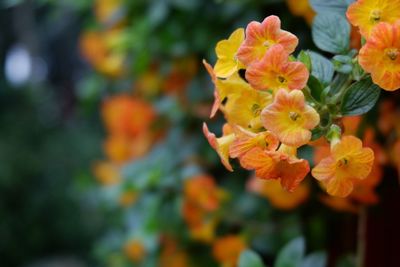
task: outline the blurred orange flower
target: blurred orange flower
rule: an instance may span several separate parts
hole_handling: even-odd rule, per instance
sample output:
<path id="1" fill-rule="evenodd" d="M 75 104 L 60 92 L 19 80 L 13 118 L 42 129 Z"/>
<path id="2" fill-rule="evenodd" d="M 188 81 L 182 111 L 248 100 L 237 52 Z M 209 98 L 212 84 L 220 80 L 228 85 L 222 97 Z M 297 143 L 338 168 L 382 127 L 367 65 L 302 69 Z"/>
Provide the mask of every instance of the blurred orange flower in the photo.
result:
<path id="1" fill-rule="evenodd" d="M 125 55 L 121 52 L 113 49 L 111 43 L 116 42 L 121 38 L 121 30 L 111 30 L 106 32 L 94 31 L 90 31 L 84 32 L 80 39 L 80 49 L 83 56 L 96 70 L 104 74 L 114 78 L 118 77 L 122 75 L 124 71 L 124 67 Z"/>
<path id="2" fill-rule="evenodd" d="M 162 249 L 160 257 L 160 267 L 188 267 L 190 266 L 187 255 L 183 250 L 179 248 L 177 242 L 173 239 L 169 237 L 165 236 L 164 236 L 161 243 L 162 245 Z"/>
<path id="3" fill-rule="evenodd" d="M 107 158 L 116 163 L 121 163 L 141 157 L 147 153 L 151 147 L 153 143 L 153 138 L 151 133 L 144 133 L 138 136 L 132 137 L 121 135 L 112 135 L 108 136 L 104 143 L 104 150 Z"/>
<path id="4" fill-rule="evenodd" d="M 136 201 L 138 197 L 138 192 L 137 192 L 134 190 L 126 190 L 120 194 L 119 203 L 124 207 L 128 207 L 134 204 Z"/>
<path id="5" fill-rule="evenodd" d="M 97 0 L 95 1 L 94 10 L 95 14 L 98 21 L 105 24 L 108 23 L 113 22 L 113 18 L 114 20 L 117 18 L 118 12 L 121 12 L 122 4 L 122 0 Z"/>
<path id="6" fill-rule="evenodd" d="M 132 262 L 137 263 L 142 261 L 146 255 L 146 250 L 143 244 L 138 240 L 130 240 L 125 244 L 123 249 L 125 254 Z"/>
<path id="7" fill-rule="evenodd" d="M 97 162 L 95 162 L 92 169 L 95 176 L 100 183 L 107 186 L 109 185 L 113 185 L 119 183 L 121 180 L 121 178 L 118 166 L 117 166 L 111 162 L 101 161 Z"/>
<path id="8" fill-rule="evenodd" d="M 271 205 L 279 209 L 286 210 L 290 210 L 295 208 L 304 203 L 307 199 L 309 195 L 310 191 L 309 185 L 307 183 L 303 183 L 292 193 L 289 192 L 283 189 L 278 180 L 268 180 L 252 177 L 247 184 L 247 190 L 254 193 L 266 198 L 270 201 Z"/>
<path id="9" fill-rule="evenodd" d="M 135 136 L 140 134 L 149 130 L 156 117 L 156 113 L 152 105 L 143 100 L 126 95 L 117 95 L 104 100 L 102 108 L 102 118 L 107 129 L 111 134 L 131 136 Z"/>
<path id="10" fill-rule="evenodd" d="M 186 180 L 184 184 L 184 197 L 182 209 L 183 217 L 189 228 L 191 236 L 194 240 L 205 242 L 211 242 L 214 237 L 214 231 L 217 223 L 216 212 L 225 196 L 225 192 L 216 185 L 214 179 L 207 175 L 199 175 Z"/>
<path id="11" fill-rule="evenodd" d="M 233 267 L 237 266 L 236 264 L 241 252 L 247 248 L 247 244 L 245 242 L 242 237 L 235 235 L 229 235 L 227 236 L 221 237 L 215 240 L 212 248 L 215 259 L 224 267 Z"/>
<path id="12" fill-rule="evenodd" d="M 288 6 L 291 13 L 296 16 L 300 16 L 304 18 L 307 22 L 309 24 L 311 24 L 315 15 L 315 14 L 314 10 L 310 7 L 309 0 L 286 0 L 286 2 Z"/>

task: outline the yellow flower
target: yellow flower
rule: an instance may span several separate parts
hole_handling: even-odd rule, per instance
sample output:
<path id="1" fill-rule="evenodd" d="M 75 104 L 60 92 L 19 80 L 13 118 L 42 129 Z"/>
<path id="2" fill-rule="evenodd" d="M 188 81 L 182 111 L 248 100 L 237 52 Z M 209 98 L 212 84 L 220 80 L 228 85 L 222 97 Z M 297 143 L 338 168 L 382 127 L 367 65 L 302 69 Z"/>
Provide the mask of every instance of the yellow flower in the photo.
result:
<path id="1" fill-rule="evenodd" d="M 233 158 L 239 158 L 247 153 L 247 152 L 256 147 L 262 148 L 264 150 L 268 150 L 275 151 L 279 145 L 279 141 L 275 135 L 268 131 L 264 131 L 259 133 L 254 133 L 246 130 L 236 126 L 235 131 L 236 135 L 235 139 L 231 145 L 229 151 L 230 156 Z"/>
<path id="2" fill-rule="evenodd" d="M 348 196 L 352 192 L 355 179 L 361 180 L 366 178 L 371 171 L 374 160 L 374 152 L 369 148 L 363 148 L 361 140 L 353 136 L 344 136 L 340 141 L 334 140 L 331 144 L 331 154 L 329 157 L 322 159 L 312 171 L 312 175 L 326 187 L 328 194 L 335 196 L 344 197 Z"/>
<path id="3" fill-rule="evenodd" d="M 237 71 L 240 64 L 236 56 L 237 51 L 244 40 L 244 28 L 239 28 L 233 32 L 227 40 L 223 40 L 218 43 L 216 47 L 216 52 L 218 59 L 214 68 L 216 76 L 222 78 L 226 78 L 230 76 Z"/>
<path id="4" fill-rule="evenodd" d="M 261 118 L 264 127 L 269 130 L 277 136 L 281 142 L 287 145 L 299 147 L 309 142 L 311 138 L 311 129 L 315 128 L 319 123 L 320 120 L 319 115 L 312 107 L 306 104 L 303 93 L 299 90 L 295 90 L 288 92 L 282 89 L 277 92 L 273 103 L 267 107 L 262 111 Z"/>
<path id="5" fill-rule="evenodd" d="M 261 117 L 261 110 L 272 102 L 272 93 L 251 89 L 253 90 L 244 90 L 240 95 L 228 95 L 228 102 L 227 102 L 224 110 L 226 115 L 227 121 L 232 124 L 235 124 L 247 129 L 254 131 L 260 130 L 262 128 Z"/>
<path id="6" fill-rule="evenodd" d="M 203 127 L 203 132 L 208 141 L 211 146 L 218 154 L 220 158 L 223 165 L 225 166 L 227 170 L 232 171 L 233 171 L 232 167 L 229 162 L 229 148 L 233 141 L 234 141 L 235 136 L 234 132 L 233 134 L 230 130 L 224 132 L 223 136 L 219 138 L 216 137 L 215 134 L 210 132 L 206 124 L 204 122 Z M 230 127 L 224 126 L 225 130 L 226 129 Z"/>
<path id="7" fill-rule="evenodd" d="M 359 27 L 362 35 L 368 39 L 372 31 L 379 22 L 385 22 L 392 23 L 400 18 L 400 0 L 358 0 L 349 6 L 346 14 L 349 21 L 355 26 Z"/>

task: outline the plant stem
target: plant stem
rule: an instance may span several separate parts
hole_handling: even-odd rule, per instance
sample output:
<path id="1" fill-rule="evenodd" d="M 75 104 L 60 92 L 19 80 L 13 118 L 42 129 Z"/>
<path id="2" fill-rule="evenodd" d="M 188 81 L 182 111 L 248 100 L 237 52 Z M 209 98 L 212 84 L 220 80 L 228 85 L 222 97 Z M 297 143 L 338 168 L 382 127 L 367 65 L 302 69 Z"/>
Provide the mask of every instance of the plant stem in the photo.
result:
<path id="1" fill-rule="evenodd" d="M 367 223 L 367 219 L 368 215 L 366 206 L 362 206 L 359 213 L 358 220 L 357 242 L 357 267 L 365 267 L 366 246 Z"/>

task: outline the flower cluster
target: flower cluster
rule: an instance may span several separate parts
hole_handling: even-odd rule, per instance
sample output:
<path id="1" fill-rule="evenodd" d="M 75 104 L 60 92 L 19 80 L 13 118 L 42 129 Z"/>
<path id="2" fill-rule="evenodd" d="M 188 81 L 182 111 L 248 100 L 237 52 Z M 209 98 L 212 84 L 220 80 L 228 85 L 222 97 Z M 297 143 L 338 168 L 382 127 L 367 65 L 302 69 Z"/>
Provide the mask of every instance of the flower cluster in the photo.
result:
<path id="1" fill-rule="evenodd" d="M 203 125 L 203 131 L 210 144 L 218 153 L 224 166 L 229 170 L 233 170 L 229 158 L 237 158 L 243 168 L 255 171 L 257 178 L 279 180 L 281 185 L 286 191 L 294 192 L 310 171 L 309 161 L 299 157 L 297 152 L 299 148 L 310 143 L 316 130 L 326 128 L 325 136 L 330 142 L 330 153 L 318 163 L 311 173 L 331 195 L 345 197 L 351 193 L 356 182 L 365 179 L 371 171 L 374 160 L 374 152 L 369 148 L 363 148 L 361 141 L 354 136 L 341 136 L 342 129 L 333 123 L 325 125 L 325 118 L 339 120 L 340 116 L 330 115 L 329 107 L 315 100 L 311 95 L 308 83 L 311 78 L 309 66 L 294 57 L 293 53 L 298 43 L 298 38 L 291 33 L 281 29 L 281 20 L 275 16 L 270 16 L 260 23 L 254 21 L 248 24 L 246 30 L 238 29 L 226 40 L 220 41 L 216 47 L 217 61 L 214 68 L 205 62 L 206 67 L 212 78 L 215 88 L 215 98 L 211 113 L 212 118 L 218 110 L 222 111 L 227 121 L 223 128 L 223 136 L 218 138 L 210 132 L 206 124 Z"/>
<path id="2" fill-rule="evenodd" d="M 360 32 L 365 39 L 365 44 L 360 50 L 358 58 L 359 63 L 366 72 L 371 74 L 373 81 L 382 88 L 389 91 L 393 91 L 400 88 L 400 0 L 384 0 L 380 1 L 368 0 L 359 0 L 350 5 L 346 15 L 351 24 L 359 28 Z"/>

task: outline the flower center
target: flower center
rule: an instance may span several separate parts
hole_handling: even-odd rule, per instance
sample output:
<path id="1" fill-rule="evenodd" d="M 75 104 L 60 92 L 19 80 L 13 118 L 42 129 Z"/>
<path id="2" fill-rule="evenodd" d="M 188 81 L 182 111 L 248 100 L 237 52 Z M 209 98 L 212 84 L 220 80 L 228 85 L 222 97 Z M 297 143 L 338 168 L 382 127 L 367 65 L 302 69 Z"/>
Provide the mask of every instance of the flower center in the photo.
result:
<path id="1" fill-rule="evenodd" d="M 346 158 L 344 158 L 340 159 L 337 163 L 337 166 L 340 167 L 346 166 L 349 162 L 350 161 Z"/>
<path id="2" fill-rule="evenodd" d="M 252 108 L 251 109 L 252 112 L 255 117 L 259 115 L 261 111 L 260 105 L 256 104 L 253 104 Z"/>
<path id="3" fill-rule="evenodd" d="M 296 121 L 301 117 L 300 114 L 299 114 L 296 112 L 289 112 L 289 117 L 292 121 Z"/>
<path id="4" fill-rule="evenodd" d="M 281 76 L 277 76 L 279 77 L 277 78 L 279 82 L 279 83 L 284 84 L 287 80 L 286 81 L 285 77 Z"/>
<path id="5" fill-rule="evenodd" d="M 386 50 L 386 55 L 389 59 L 393 61 L 396 60 L 399 54 L 399 50 L 396 48 L 391 48 Z"/>
<path id="6" fill-rule="evenodd" d="M 375 23 L 379 22 L 381 19 L 381 13 L 383 13 L 379 10 L 373 10 L 370 15 L 370 20 Z"/>
<path id="7" fill-rule="evenodd" d="M 267 47 L 267 48 L 271 46 L 272 44 L 269 40 L 265 40 L 263 44 L 263 46 Z"/>

